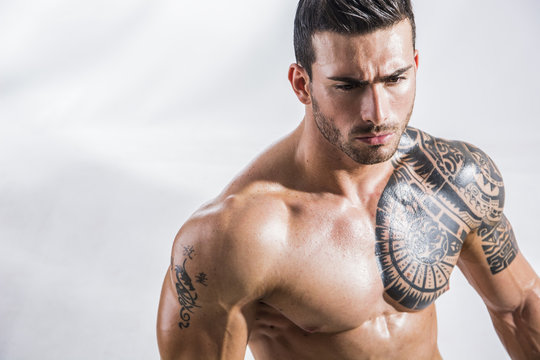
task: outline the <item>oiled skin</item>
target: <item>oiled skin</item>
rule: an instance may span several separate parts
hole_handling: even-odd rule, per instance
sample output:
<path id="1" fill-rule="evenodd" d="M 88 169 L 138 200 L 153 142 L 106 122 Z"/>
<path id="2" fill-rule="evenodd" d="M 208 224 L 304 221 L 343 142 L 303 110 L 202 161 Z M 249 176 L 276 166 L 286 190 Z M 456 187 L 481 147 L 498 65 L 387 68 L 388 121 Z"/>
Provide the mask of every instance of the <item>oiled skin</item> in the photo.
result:
<path id="1" fill-rule="evenodd" d="M 323 32 L 313 37 L 317 55 L 311 79 L 297 63 L 290 66 L 289 79 L 298 98 L 306 107 L 306 116 L 296 130 L 252 162 L 218 197 L 197 211 L 182 227 L 174 242 L 170 267 L 163 283 L 157 323 L 158 343 L 162 359 L 243 359 L 248 342 L 256 359 L 336 359 L 440 359 L 434 301 L 447 290 L 451 272 L 457 264 L 484 301 L 501 340 L 514 360 L 540 358 L 540 288 L 538 278 L 518 249 L 510 223 L 504 215 L 504 186 L 500 173 L 486 154 L 469 144 L 436 138 L 407 126 L 414 100 L 418 52 L 412 48 L 410 23 L 404 21 L 392 27 L 356 37 Z M 371 136 L 388 136 L 382 145 L 370 144 L 360 137 L 367 133 Z M 351 156 L 363 157 L 381 159 L 370 163 L 354 161 Z"/>
<path id="2" fill-rule="evenodd" d="M 249 343 L 252 352 L 257 360 L 276 359 L 378 359 L 441 359 L 436 342 L 437 336 L 435 306 L 418 313 L 401 313 L 393 311 L 385 315 L 379 315 L 372 319 L 367 320 L 360 326 L 353 329 L 332 333 L 309 333 L 299 328 L 274 309 L 260 305 L 257 314 L 258 315 Z"/>
<path id="3" fill-rule="evenodd" d="M 179 282 L 170 268 L 164 283 L 158 318 L 158 339 L 163 359 L 243 359 L 247 341 L 256 359 L 440 359 L 437 343 L 437 326 L 434 299 L 422 309 L 407 308 L 386 294 L 375 250 L 377 206 L 388 187 L 389 179 L 407 163 L 399 161 L 412 153 L 397 151 L 392 163 L 383 164 L 378 172 L 382 176 L 372 183 L 371 191 L 354 203 L 340 194 L 311 190 L 301 177 L 295 161 L 296 147 L 302 129 L 302 124 L 294 133 L 261 156 L 227 188 L 221 196 L 195 213 L 178 234 L 173 250 L 173 264 L 189 261 L 185 268 L 192 278 L 203 271 L 208 276 L 205 284 L 193 282 L 197 300 L 187 322 L 180 319 L 181 308 L 175 286 Z M 536 275 L 516 248 L 510 264 L 495 278 L 490 271 L 479 239 L 471 228 L 460 254 L 452 260 L 460 265 L 486 302 L 496 321 L 499 312 L 501 319 L 523 303 L 523 299 L 531 299 L 529 289 L 535 294 Z M 421 135 L 415 140 L 435 139 L 411 127 L 404 136 L 407 147 L 411 148 L 411 138 L 406 134 Z M 186 247 L 193 247 L 192 260 L 187 258 Z M 532 329 L 531 343 L 537 340 Z M 179 329 L 179 322 L 189 326 Z M 437 138 L 440 143 L 451 144 Z"/>
<path id="4" fill-rule="evenodd" d="M 379 199 L 394 168 L 388 163 L 380 179 L 363 201 L 355 204 L 339 194 L 309 191 L 294 175 L 295 144 L 301 131 L 300 127 L 294 134 L 271 149 L 247 169 L 219 198 L 196 213 L 180 232 L 173 251 L 175 258 L 183 258 L 183 245 L 194 245 L 193 274 L 203 270 L 209 275 L 208 287 L 196 286 L 201 307 L 193 312 L 190 327 L 180 330 L 178 324 L 180 309 L 170 273 L 166 276 L 160 309 L 161 348 L 171 348 L 166 329 L 180 340 L 202 323 L 206 307 L 203 299 L 213 297 L 207 290 L 229 280 L 230 273 L 240 272 L 246 285 L 224 291 L 243 291 L 249 294 L 234 300 L 230 307 L 241 306 L 242 317 L 246 327 L 233 336 L 249 336 L 249 345 L 256 359 L 438 359 L 436 317 L 434 304 L 420 311 L 406 309 L 386 297 L 375 253 L 375 216 Z M 238 235 L 234 239 L 206 238 L 213 230 L 233 232 Z M 222 354 L 222 359 L 241 359 L 243 355 L 239 349 L 238 355 Z M 229 319 L 224 327 L 240 326 Z M 205 357 L 195 350 L 193 359 Z M 220 263 L 224 258 L 235 263 Z"/>
<path id="5" fill-rule="evenodd" d="M 220 197 L 197 211 L 178 233 L 173 250 L 173 265 L 189 260 L 185 268 L 192 278 L 203 271 L 208 277 L 204 284 L 193 281 L 196 300 L 187 321 L 180 318 L 181 308 L 175 286 L 179 282 L 171 268 L 165 278 L 158 317 L 158 339 L 163 359 L 243 359 L 247 341 L 256 359 L 440 359 L 437 343 L 437 326 L 434 301 L 437 295 L 423 309 L 408 308 L 389 297 L 384 288 L 375 247 L 377 241 L 376 218 L 382 195 L 389 191 L 389 179 L 407 164 L 405 160 L 419 148 L 411 145 L 411 135 L 426 148 L 425 139 L 466 149 L 462 143 L 450 143 L 410 128 L 402 138 L 402 151 L 398 151 L 392 160 L 379 169 L 380 178 L 371 183 L 372 189 L 354 203 L 341 194 L 311 190 L 301 177 L 294 159 L 302 129 L 302 124 L 293 134 L 267 151 L 233 182 Z M 486 302 L 495 322 L 508 322 L 507 316 L 527 302 L 537 303 L 537 277 L 517 249 L 508 266 L 494 277 L 482 251 L 482 243 L 471 228 L 460 253 L 451 260 L 458 264 Z M 535 347 L 536 322 L 530 321 L 525 346 Z M 513 328 L 498 325 L 499 334 Z M 529 358 L 525 352 L 514 358 Z M 192 247 L 193 253 L 186 253 L 186 247 Z M 504 342 L 512 338 L 501 336 Z M 528 321 L 525 317 L 515 321 Z"/>

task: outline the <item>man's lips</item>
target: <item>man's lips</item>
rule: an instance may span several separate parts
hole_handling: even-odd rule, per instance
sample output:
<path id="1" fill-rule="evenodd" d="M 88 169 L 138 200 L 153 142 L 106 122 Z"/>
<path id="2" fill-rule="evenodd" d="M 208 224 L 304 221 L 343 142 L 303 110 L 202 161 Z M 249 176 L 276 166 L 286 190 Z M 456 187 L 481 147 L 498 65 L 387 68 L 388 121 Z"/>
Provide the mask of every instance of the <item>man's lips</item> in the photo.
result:
<path id="1" fill-rule="evenodd" d="M 372 145 L 383 145 L 387 143 L 392 137 L 394 133 L 385 133 L 383 134 L 379 134 L 365 135 L 357 136 L 355 139 L 367 144 Z"/>

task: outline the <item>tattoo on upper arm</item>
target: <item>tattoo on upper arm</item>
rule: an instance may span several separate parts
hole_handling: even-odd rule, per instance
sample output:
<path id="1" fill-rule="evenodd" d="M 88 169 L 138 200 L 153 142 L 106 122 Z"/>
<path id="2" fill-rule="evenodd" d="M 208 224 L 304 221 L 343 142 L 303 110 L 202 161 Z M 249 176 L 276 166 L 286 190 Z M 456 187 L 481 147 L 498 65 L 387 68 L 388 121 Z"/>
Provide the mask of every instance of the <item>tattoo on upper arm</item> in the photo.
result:
<path id="1" fill-rule="evenodd" d="M 481 239 L 482 243 L 482 247 L 492 274 L 494 275 L 506 269 L 513 261 L 516 257 L 519 251 L 513 230 L 507 218 L 503 215 L 500 221 L 495 225 L 488 225 L 483 222 L 476 232 Z"/>
<path id="2" fill-rule="evenodd" d="M 207 286 L 207 283 L 206 283 L 208 279 L 207 280 L 207 275 L 205 273 L 201 272 L 196 277 L 196 282 L 202 284 L 203 286 Z"/>
<path id="3" fill-rule="evenodd" d="M 184 251 L 183 255 L 186 256 L 191 260 L 194 253 L 195 252 L 193 246 L 184 246 Z"/>
<path id="4" fill-rule="evenodd" d="M 194 246 L 184 246 L 184 250 L 183 255 L 185 256 L 182 265 L 173 265 L 173 259 L 171 259 L 171 269 L 174 273 L 176 279 L 175 284 L 179 302 L 181 307 L 180 312 L 180 318 L 181 320 L 178 324 L 181 329 L 188 328 L 191 322 L 191 318 L 196 308 L 200 308 L 202 307 L 198 304 L 199 296 L 187 269 L 188 260 L 192 261 L 195 254 Z M 202 272 L 196 276 L 196 282 L 207 287 L 208 276 Z"/>

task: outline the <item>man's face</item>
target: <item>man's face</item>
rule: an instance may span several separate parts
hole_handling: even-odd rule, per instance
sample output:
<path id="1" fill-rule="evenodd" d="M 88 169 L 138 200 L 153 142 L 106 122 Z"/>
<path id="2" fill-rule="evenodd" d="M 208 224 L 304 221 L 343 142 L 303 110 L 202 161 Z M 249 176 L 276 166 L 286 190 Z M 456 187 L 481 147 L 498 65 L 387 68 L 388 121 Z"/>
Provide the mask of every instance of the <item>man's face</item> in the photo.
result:
<path id="1" fill-rule="evenodd" d="M 412 113 L 415 98 L 418 57 L 413 48 L 411 25 L 407 19 L 389 28 L 364 35 L 344 35 L 331 32 L 316 33 L 313 38 L 316 60 L 312 66 L 312 75 L 310 85 L 313 117 L 322 135 L 332 144 L 359 164 L 373 164 L 387 161 L 395 152 Z"/>

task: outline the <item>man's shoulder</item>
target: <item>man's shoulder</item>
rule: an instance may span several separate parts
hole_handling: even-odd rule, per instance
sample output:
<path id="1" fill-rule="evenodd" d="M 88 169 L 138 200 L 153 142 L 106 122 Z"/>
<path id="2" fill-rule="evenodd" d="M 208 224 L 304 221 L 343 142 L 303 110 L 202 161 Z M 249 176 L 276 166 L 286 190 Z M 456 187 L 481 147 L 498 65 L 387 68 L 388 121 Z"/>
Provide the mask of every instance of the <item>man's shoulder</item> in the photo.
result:
<path id="1" fill-rule="evenodd" d="M 426 132 L 416 128 L 408 127 L 404 133 L 400 145 L 400 152 L 405 153 L 414 150 L 420 149 L 425 151 L 435 159 L 455 157 L 458 164 L 472 158 L 478 160 L 477 165 L 484 166 L 484 162 L 488 161 L 492 162 L 488 155 L 482 150 L 476 146 L 467 142 L 459 140 L 451 140 L 434 136 Z"/>
<path id="2" fill-rule="evenodd" d="M 423 179 L 424 184 L 437 189 L 444 189 L 443 194 L 451 193 L 465 202 L 473 213 L 482 218 L 490 218 L 494 220 L 500 217 L 504 203 L 504 185 L 501 173 L 493 161 L 483 150 L 467 142 L 436 137 L 418 129 L 408 128 L 402 138 L 399 150 L 397 163 L 405 166 Z"/>
<path id="3" fill-rule="evenodd" d="M 226 281 L 246 282 L 246 288 L 253 281 L 260 281 L 265 282 L 261 278 L 279 257 L 286 242 L 288 210 L 283 199 L 282 189 L 275 185 L 260 183 L 254 183 L 238 192 L 221 196 L 198 209 L 182 227 L 175 239 L 173 250 L 174 257 L 181 257 L 191 249 L 196 252 L 197 260 L 215 268 L 224 270 L 216 275 Z M 257 275 L 258 279 L 252 277 Z"/>
<path id="4" fill-rule="evenodd" d="M 204 205 L 194 213 L 181 229 L 180 236 L 188 230 L 208 234 L 207 238 L 213 241 L 223 240 L 236 241 L 252 241 L 260 232 L 261 228 L 273 224 L 282 223 L 286 224 L 287 211 L 285 190 L 278 185 L 258 182 L 249 185 L 237 192 L 224 194 Z"/>
<path id="5" fill-rule="evenodd" d="M 281 227 L 287 224 L 289 209 L 288 211 L 287 200 L 290 196 L 290 190 L 277 183 L 266 181 L 256 181 L 250 183 L 233 193 L 228 193 L 217 200 L 219 208 L 219 226 L 223 228 L 226 233 L 234 237 L 239 241 L 249 241 L 254 240 L 263 241 L 267 240 L 272 241 L 278 241 L 273 235 L 281 235 L 274 232 L 270 233 L 262 230 L 269 227 Z"/>

